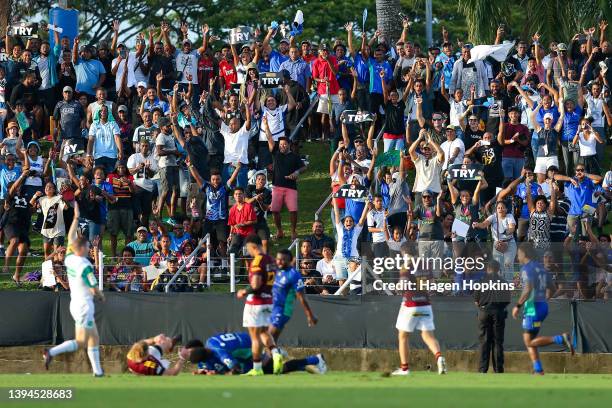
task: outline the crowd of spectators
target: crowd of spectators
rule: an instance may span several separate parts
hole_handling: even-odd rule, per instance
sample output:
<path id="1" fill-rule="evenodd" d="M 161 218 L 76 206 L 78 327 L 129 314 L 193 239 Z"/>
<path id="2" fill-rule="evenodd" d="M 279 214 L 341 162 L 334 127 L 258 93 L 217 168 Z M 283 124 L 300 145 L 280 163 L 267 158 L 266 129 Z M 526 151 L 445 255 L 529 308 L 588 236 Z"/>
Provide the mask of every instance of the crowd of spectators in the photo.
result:
<path id="1" fill-rule="evenodd" d="M 119 22 L 114 22 L 112 39 L 91 45 L 47 30 L 27 39 L 5 35 L 4 46 L 8 59 L 0 63 L 0 141 L 3 162 L 0 169 L 1 236 L 4 271 L 19 285 L 33 232 L 43 235 L 43 287 L 54 289 L 68 288 L 61 272 L 66 226 L 72 221 L 71 201 L 78 200 L 83 234 L 89 237 L 96 262 L 100 249 L 112 261 L 107 274 L 110 289 L 120 291 L 163 290 L 179 267 L 186 271 L 174 282 L 173 290 L 200 290 L 206 287 L 208 268 L 227 269 L 229 253 L 241 257 L 243 242 L 250 233 L 259 235 L 266 251 L 274 240 L 297 237 L 299 177 L 309 166 L 299 152 L 300 142 L 316 140 L 330 144 L 329 175 L 333 192 L 348 184 L 351 189 L 368 188 L 369 199 L 333 198 L 331 214 L 312 224 L 312 234 L 302 240 L 296 265 L 302 273 L 309 293 L 334 294 L 366 256 L 383 257 L 399 253 L 401 246 L 416 243 L 420 257 L 490 256 L 499 262 L 506 278 L 515 273 L 516 242 L 530 240 L 559 283 L 557 296 L 589 298 L 606 297 L 610 291 L 612 254 L 609 235 L 603 234 L 612 197 L 612 171 L 605 171 L 612 124 L 610 89 L 612 78 L 612 49 L 606 37 L 607 22 L 566 39 L 549 39 L 545 45 L 537 32 L 530 38 L 509 39 L 501 25 L 491 48 L 507 46 L 508 54 L 501 62 L 491 57 L 472 60 L 470 43 L 455 44 L 444 29 L 441 44 L 426 49 L 410 40 L 410 23 L 404 19 L 402 35 L 395 43 L 380 41 L 380 33 L 355 39 L 352 22 L 345 25 L 347 37 L 317 44 L 302 36 L 283 37 L 276 28 L 254 33 L 253 42 L 215 46 L 207 24 L 201 27 L 201 43 L 192 43 L 186 23 L 174 31 L 167 22 L 137 35 L 132 49 L 118 40 Z M 436 268 L 416 271 L 423 277 L 460 281 L 482 275 L 484 270 L 454 271 Z M 212 259 L 207 260 L 203 252 L 191 255 L 204 235 L 210 234 Z M 259 78 L 264 73 L 277 73 L 279 87 L 266 87 Z M 450 169 L 477 169 L 477 177 L 453 177 Z M 367 118 L 360 122 L 347 121 L 345 111 L 357 111 Z M 290 231 L 283 231 L 281 210 L 288 210 Z M 307 121 L 300 121 L 314 102 Z M 457 220 L 467 227 L 458 232 Z M 53 36 L 53 48 L 45 38 Z"/>

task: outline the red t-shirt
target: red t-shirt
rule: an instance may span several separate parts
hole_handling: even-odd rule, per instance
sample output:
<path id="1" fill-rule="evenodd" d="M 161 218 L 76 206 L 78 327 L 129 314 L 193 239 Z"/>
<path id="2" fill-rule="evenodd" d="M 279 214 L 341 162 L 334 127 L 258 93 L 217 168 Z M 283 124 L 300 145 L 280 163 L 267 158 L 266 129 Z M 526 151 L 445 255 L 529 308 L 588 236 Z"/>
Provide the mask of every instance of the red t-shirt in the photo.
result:
<path id="1" fill-rule="evenodd" d="M 228 90 L 230 89 L 232 84 L 237 82 L 237 73 L 234 65 L 226 60 L 222 60 L 219 64 L 219 75 L 224 79 L 225 85 L 225 89 Z"/>
<path id="2" fill-rule="evenodd" d="M 238 209 L 237 205 L 232 206 L 230 209 L 228 219 L 228 225 L 233 226 L 238 224 L 242 224 L 249 221 L 256 221 L 257 217 L 253 206 L 249 203 L 244 202 L 242 209 Z M 232 232 L 245 237 L 255 232 L 254 225 L 247 225 L 249 226 L 237 227 L 232 228 Z"/>
<path id="3" fill-rule="evenodd" d="M 336 76 L 329 66 L 328 62 L 320 58 L 316 58 L 312 63 L 312 75 L 313 79 L 325 79 L 329 80 L 329 95 L 336 95 L 340 89 Z M 322 82 L 317 82 L 317 91 L 319 95 L 327 94 L 326 84 Z M 329 62 L 334 68 L 334 70 L 338 71 L 338 64 L 336 58 L 330 55 L 328 58 Z"/>
<path id="4" fill-rule="evenodd" d="M 310 64 L 313 60 L 317 59 L 317 56 L 313 54 L 309 54 L 307 55 L 303 55 L 302 58 L 307 64 Z"/>
<path id="5" fill-rule="evenodd" d="M 257 305 L 263 305 L 272 304 L 273 299 L 272 294 L 272 289 L 276 272 L 276 267 L 275 260 L 267 254 L 256 255 L 248 264 L 249 276 L 249 283 L 255 275 L 261 275 L 263 283 L 258 290 L 248 295 L 246 300 L 246 304 Z"/>
<path id="6" fill-rule="evenodd" d="M 202 55 L 198 62 L 198 84 L 200 84 L 200 87 L 208 91 L 209 89 L 209 85 L 210 79 L 214 77 L 215 73 L 214 60 L 205 55 Z"/>
<path id="7" fill-rule="evenodd" d="M 521 124 L 514 125 L 507 123 L 504 130 L 504 140 L 510 140 L 517 133 L 527 140 L 529 140 L 529 129 L 525 125 Z M 513 158 L 523 158 L 526 147 L 522 146 L 517 141 L 509 145 L 504 145 L 502 155 L 502 157 Z"/>

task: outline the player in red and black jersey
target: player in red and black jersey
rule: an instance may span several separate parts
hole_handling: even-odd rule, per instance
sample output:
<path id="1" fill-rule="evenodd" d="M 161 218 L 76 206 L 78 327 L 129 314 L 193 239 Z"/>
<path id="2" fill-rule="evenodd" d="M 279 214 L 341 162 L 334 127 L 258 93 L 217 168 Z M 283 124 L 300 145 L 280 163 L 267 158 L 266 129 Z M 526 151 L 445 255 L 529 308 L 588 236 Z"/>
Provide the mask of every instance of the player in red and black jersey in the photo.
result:
<path id="1" fill-rule="evenodd" d="M 263 251 L 261 239 L 256 235 L 251 235 L 246 238 L 246 247 L 249 254 L 252 258 L 248 264 L 249 276 L 249 286 L 237 292 L 238 299 L 247 298 L 243 314 L 243 327 L 247 328 L 250 336 L 253 359 L 253 369 L 245 374 L 253 376 L 264 375 L 261 362 L 262 346 L 269 350 L 273 358 L 273 374 L 281 374 L 283 366 L 283 359 L 277 348 L 273 338 L 268 332 L 272 310 L 272 289 L 276 272 L 276 265 L 275 260 Z"/>
<path id="2" fill-rule="evenodd" d="M 162 357 L 163 355 L 172 351 L 178 338 L 169 338 L 164 334 L 160 334 L 152 338 L 142 340 L 137 342 L 132 346 L 127 355 L 127 361 L 128 369 L 133 373 L 139 375 L 159 376 L 164 375 L 176 376 L 181 371 L 188 352 L 183 348 L 179 353 L 179 358 L 174 366 L 170 366 L 170 362 Z"/>
<path id="3" fill-rule="evenodd" d="M 432 308 L 427 291 L 419 290 L 418 281 L 413 270 L 404 269 L 400 270 L 400 279 L 407 287 L 403 294 L 402 303 L 397 319 L 396 326 L 398 333 L 399 352 L 401 365 L 398 369 L 391 373 L 391 375 L 409 375 L 409 336 L 415 329 L 421 331 L 421 335 L 424 342 L 435 356 L 439 374 L 445 374 L 447 370 L 445 360 L 441 354 L 439 344 L 434 334 L 435 327 Z M 407 246 L 402 248 L 402 254 L 415 257 L 418 255 L 414 249 Z"/>

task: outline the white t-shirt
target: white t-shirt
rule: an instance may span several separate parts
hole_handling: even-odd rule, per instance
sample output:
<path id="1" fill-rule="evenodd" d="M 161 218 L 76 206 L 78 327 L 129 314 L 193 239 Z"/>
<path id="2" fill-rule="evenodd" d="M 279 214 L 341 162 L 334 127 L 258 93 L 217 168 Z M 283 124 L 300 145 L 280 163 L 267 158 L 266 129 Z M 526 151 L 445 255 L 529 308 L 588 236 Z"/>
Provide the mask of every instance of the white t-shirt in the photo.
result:
<path id="1" fill-rule="evenodd" d="M 532 110 L 526 102 L 525 98 L 521 97 L 520 100 L 519 105 L 521 109 L 521 124 L 526 126 L 531 130 L 535 129 L 533 123 L 532 125 L 530 114 Z M 534 108 L 539 103 L 541 99 L 541 95 L 537 94 L 530 95 L 530 99 L 534 102 Z"/>
<path id="2" fill-rule="evenodd" d="M 493 240 L 496 241 L 502 240 L 507 241 L 514 241 L 514 238 L 512 234 L 508 234 L 507 231 L 510 225 L 516 226 L 516 222 L 512 214 L 506 214 L 505 218 L 499 219 L 498 214 L 493 214 L 486 219 L 491 223 L 491 229 Z M 498 226 L 498 218 L 500 222 Z"/>
<path id="3" fill-rule="evenodd" d="M 127 165 L 128 169 L 131 169 L 137 167 L 142 163 L 150 163 L 150 168 L 153 172 L 157 173 L 158 169 L 157 161 L 154 156 L 153 152 L 150 152 L 149 156 L 145 158 L 141 153 L 137 153 L 133 154 L 128 158 Z M 147 177 L 145 171 L 140 171 L 134 175 L 134 184 L 139 187 L 147 191 L 152 192 L 155 186 L 155 182 L 151 178 Z"/>
<path id="4" fill-rule="evenodd" d="M 604 189 L 609 190 L 611 190 L 612 188 L 612 170 L 611 170 L 606 173 L 602 184 Z"/>
<path id="5" fill-rule="evenodd" d="M 332 278 L 335 278 L 336 274 L 334 264 L 332 260 L 328 263 L 325 259 L 321 259 L 317 262 L 316 266 L 316 270 L 320 273 L 324 280 L 326 276 L 332 276 Z"/>
<path id="6" fill-rule="evenodd" d="M 456 137 L 453 141 L 446 141 L 441 144 L 441 148 L 445 155 L 443 164 L 442 169 L 445 170 L 449 165 L 462 164 L 465 152 L 465 146 L 462 140 Z M 453 162 L 449 163 L 449 159 L 456 148 L 459 148 L 459 152 L 455 158 Z"/>
<path id="7" fill-rule="evenodd" d="M 93 266 L 87 258 L 78 256 L 70 253 L 65 259 L 65 265 L 67 269 L 68 281 L 70 289 L 71 302 L 80 303 L 93 303 L 93 295 L 89 289 L 97 286 L 97 280 L 95 276 Z"/>
<path id="8" fill-rule="evenodd" d="M 581 131 L 579 134 L 579 141 L 580 155 L 581 157 L 592 156 L 597 154 L 596 149 L 597 141 L 593 133 L 590 134 L 588 140 L 584 138 L 584 133 Z"/>
<path id="9" fill-rule="evenodd" d="M 115 83 L 116 91 L 119 92 L 121 85 L 122 80 L 126 65 L 125 59 L 119 60 L 118 56 L 117 58 L 113 59 L 111 63 L 111 68 L 114 69 L 119 63 L 116 73 L 115 79 Z M 127 72 L 127 80 L 126 85 L 128 88 L 136 86 L 137 82 L 135 75 L 134 68 L 136 61 L 132 52 L 129 56 L 127 64 L 128 71 Z"/>
<path id="10" fill-rule="evenodd" d="M 439 163 L 436 155 L 434 155 L 428 160 L 422 155 L 417 153 L 418 160 L 415 161 L 416 176 L 413 191 L 416 192 L 422 192 L 428 189 L 436 193 L 441 192 L 440 177 L 443 163 Z"/>
<path id="11" fill-rule="evenodd" d="M 53 238 L 66 235 L 63 212 L 65 208 L 65 204 L 60 195 L 57 195 L 53 197 L 48 197 L 44 196 L 39 199 L 39 203 L 44 216 L 44 219 L 41 231 L 42 235 L 47 238 Z"/>
<path id="12" fill-rule="evenodd" d="M 271 110 L 266 107 L 262 107 L 262 120 L 264 116 L 267 118 L 269 128 L 272 135 L 274 141 L 277 142 L 279 138 L 285 136 L 284 114 L 287 110 L 287 105 L 280 105 L 275 110 Z M 263 142 L 267 141 L 267 137 L 265 132 L 262 128 L 260 131 L 259 140 Z"/>
<path id="13" fill-rule="evenodd" d="M 340 259 L 344 257 L 342 251 L 343 243 L 344 227 L 342 223 L 337 223 L 335 227 L 337 232 L 337 244 L 336 251 L 334 256 L 336 259 Z M 358 239 L 363 227 L 356 223 L 355 222 L 352 238 L 351 246 L 351 250 L 350 257 L 356 257 L 360 255 L 357 248 Z"/>
<path id="14" fill-rule="evenodd" d="M 50 258 L 50 260 L 44 261 L 41 266 L 42 275 L 41 278 L 41 283 L 43 287 L 55 287 L 56 283 L 56 279 L 54 273 L 53 262 Z"/>
<path id="15" fill-rule="evenodd" d="M 220 132 L 223 136 L 225 141 L 224 148 L 224 163 L 234 163 L 239 162 L 243 164 L 248 164 L 248 144 L 250 133 L 246 128 L 246 123 L 235 133 L 231 133 L 229 126 L 222 122 L 221 125 Z"/>
<path id="16" fill-rule="evenodd" d="M 36 175 L 27 177 L 23 185 L 29 186 L 33 186 L 40 187 L 43 185 L 42 176 L 44 168 L 44 162 L 42 156 L 37 156 L 36 160 L 32 160 L 30 156 L 29 160 L 30 166 L 30 171 Z"/>
<path id="17" fill-rule="evenodd" d="M 459 101 L 461 102 L 457 102 L 453 99 L 450 99 L 449 125 L 453 126 L 458 127 L 460 126 L 459 121 L 459 117 L 464 113 L 467 108 L 467 104 L 465 100 Z"/>
<path id="18" fill-rule="evenodd" d="M 192 77 L 192 84 L 198 84 L 197 70 L 198 64 L 199 54 L 196 49 L 188 54 L 181 51 L 177 52 L 176 57 L 176 69 L 180 76 L 182 72 L 179 83 L 189 83 L 187 76 L 189 73 Z"/>
<path id="19" fill-rule="evenodd" d="M 367 223 L 368 227 L 380 229 L 384 228 L 385 215 L 384 211 L 377 211 L 373 209 L 368 213 L 367 218 Z M 382 232 L 372 232 L 372 241 L 375 243 L 386 242 L 386 237 L 384 231 Z"/>
<path id="20" fill-rule="evenodd" d="M 586 116 L 593 119 L 591 126 L 596 127 L 603 127 L 604 123 L 603 100 L 600 98 L 594 98 L 589 92 L 584 98 L 587 104 L 587 111 Z"/>

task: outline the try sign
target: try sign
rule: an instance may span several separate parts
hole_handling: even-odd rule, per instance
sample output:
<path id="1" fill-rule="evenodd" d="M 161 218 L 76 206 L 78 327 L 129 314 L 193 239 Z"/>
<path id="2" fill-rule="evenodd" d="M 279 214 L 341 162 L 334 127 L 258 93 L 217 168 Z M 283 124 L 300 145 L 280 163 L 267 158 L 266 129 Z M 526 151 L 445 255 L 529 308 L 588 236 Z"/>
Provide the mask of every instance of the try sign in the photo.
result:
<path id="1" fill-rule="evenodd" d="M 342 123 L 349 124 L 353 124 L 365 122 L 369 121 L 373 121 L 373 116 L 368 112 L 364 112 L 353 110 L 345 110 L 342 114 L 341 119 Z"/>
<path id="2" fill-rule="evenodd" d="M 448 176 L 450 179 L 473 180 L 480 180 L 482 177 L 482 172 L 483 166 L 480 164 L 472 164 L 468 165 L 460 164 L 449 166 L 448 171 Z"/>
<path id="3" fill-rule="evenodd" d="M 279 73 L 273 72 L 265 72 L 259 74 L 259 79 L 261 84 L 263 88 L 275 88 L 279 87 L 282 83 L 281 82 L 281 76 Z"/>
<path id="4" fill-rule="evenodd" d="M 31 37 L 38 33 L 38 24 L 36 23 L 19 22 L 13 24 L 10 28 L 9 35 L 14 36 Z"/>
<path id="5" fill-rule="evenodd" d="M 368 191 L 366 187 L 359 185 L 352 186 L 351 184 L 345 184 L 339 189 L 337 191 L 334 195 L 335 198 L 345 198 L 352 199 L 360 201 L 367 201 L 368 197 Z"/>
<path id="6" fill-rule="evenodd" d="M 230 30 L 230 44 L 248 43 L 252 37 L 252 29 L 248 27 L 243 26 L 239 26 Z"/>

